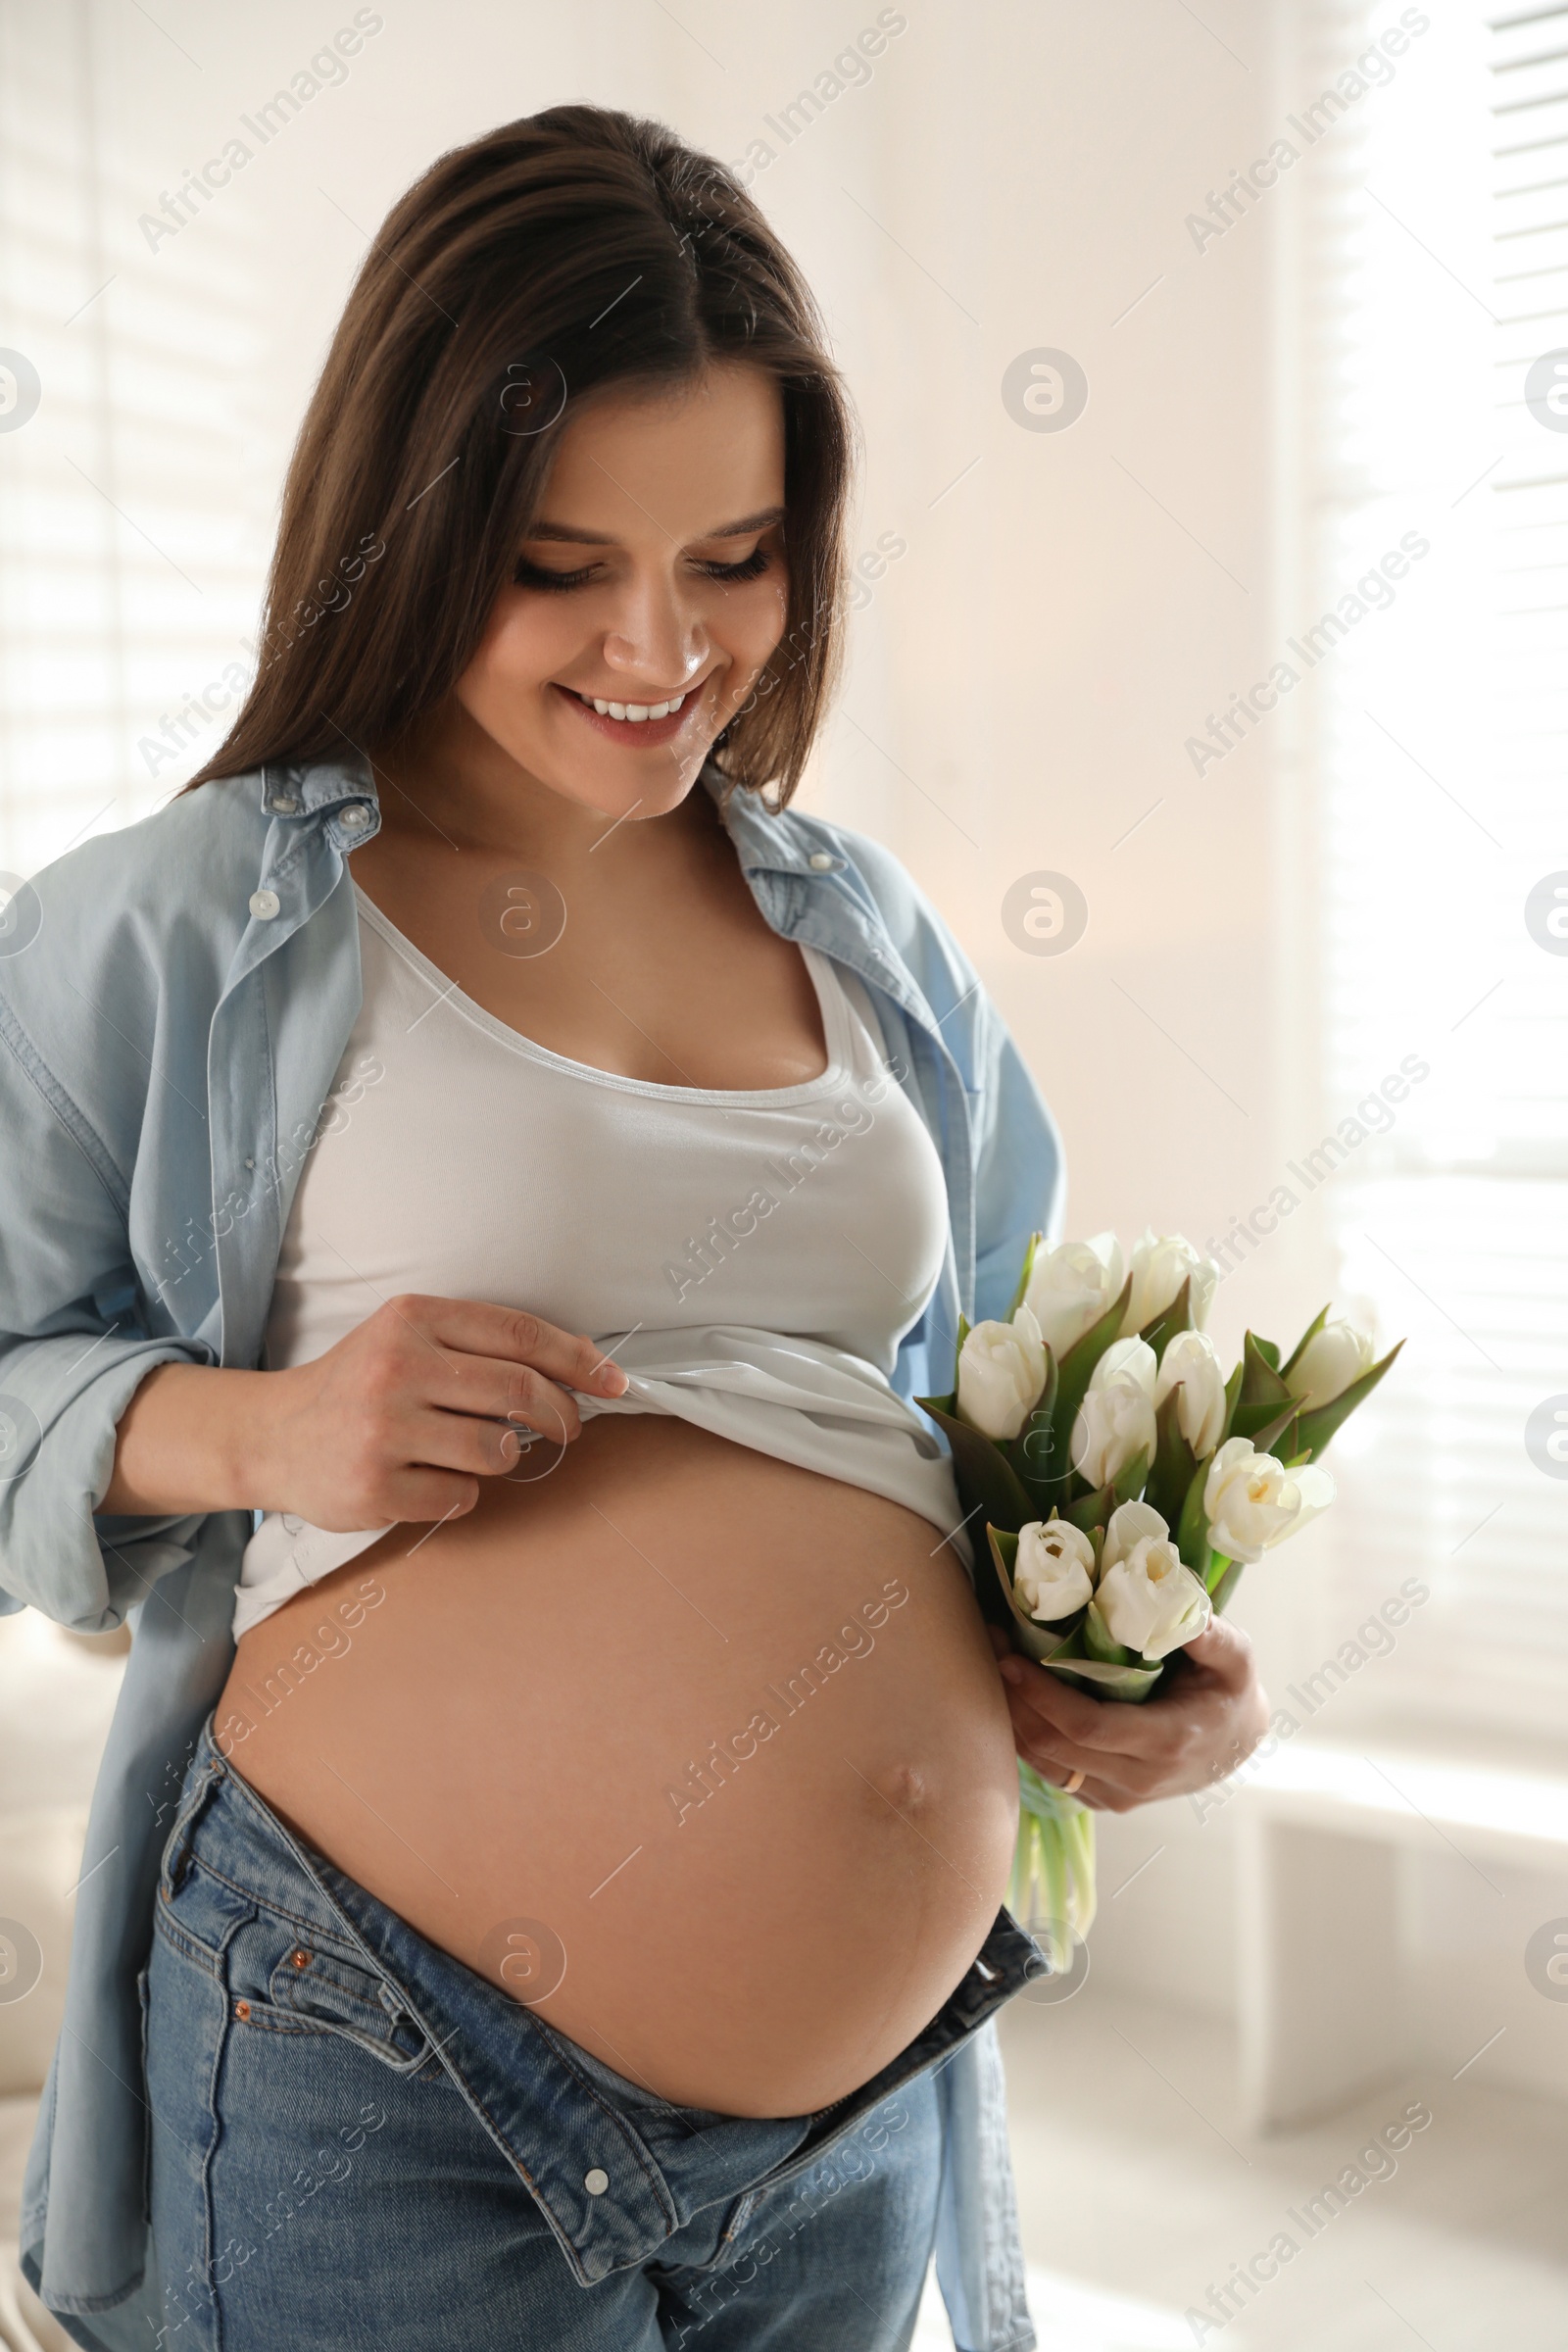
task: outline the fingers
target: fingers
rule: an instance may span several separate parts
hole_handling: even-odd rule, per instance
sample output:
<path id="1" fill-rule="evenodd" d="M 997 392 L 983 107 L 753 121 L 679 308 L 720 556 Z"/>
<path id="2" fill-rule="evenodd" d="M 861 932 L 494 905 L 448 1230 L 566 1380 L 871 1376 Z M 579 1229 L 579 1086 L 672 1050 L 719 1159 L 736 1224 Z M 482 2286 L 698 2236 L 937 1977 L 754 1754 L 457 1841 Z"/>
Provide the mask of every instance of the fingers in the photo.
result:
<path id="1" fill-rule="evenodd" d="M 1099 1802 L 1137 1802 L 1155 1790 L 1166 1771 L 1165 1761 L 1092 1750 L 1047 1723 L 1009 1684 L 1007 1697 L 1017 1752 L 1028 1763 L 1059 1787 L 1076 1772 L 1084 1773 L 1084 1782 L 1073 1793 L 1081 1795 L 1094 1788 Z M 1118 1715 L 1136 1712 L 1115 1704 L 1104 1711 Z"/>
<path id="2" fill-rule="evenodd" d="M 480 1491 L 478 1478 L 449 1475 L 431 1470 L 410 1469 L 391 1482 L 392 1515 L 397 1523 L 436 1523 L 466 1515 L 475 1508 Z"/>
<path id="3" fill-rule="evenodd" d="M 1011 1654 L 1000 1659 L 1018 1753 L 1058 1787 L 1078 1771 L 1086 1777 L 1077 1792 L 1098 1809 L 1117 1810 L 1207 1786 L 1243 1762 L 1267 1727 L 1267 1700 L 1256 1676 L 1250 1642 L 1237 1629 L 1221 1626 L 1203 1641 L 1204 1655 L 1180 1659 L 1160 1695 L 1141 1705 L 1093 1700 L 1027 1659 Z"/>
<path id="4" fill-rule="evenodd" d="M 476 1302 L 409 1295 L 392 1299 L 372 1322 L 381 1325 L 372 1360 L 388 1388 L 388 1402 L 409 1384 L 417 1402 L 449 1413 L 514 1423 L 564 1444 L 580 1434 L 581 1420 L 573 1389 L 604 1396 L 624 1393 L 627 1377 L 590 1338 L 567 1333 L 530 1313 Z M 480 1467 L 466 1456 L 463 1467 Z"/>
<path id="5" fill-rule="evenodd" d="M 1071 1793 L 1096 1809 L 1123 1810 L 1165 1792 L 1160 1769 L 1132 1759 L 1099 1759 L 1064 1742 L 1017 1738 L 1018 1753 L 1053 1785 L 1064 1788 L 1076 1772 L 1085 1776 Z"/>
<path id="6" fill-rule="evenodd" d="M 561 1387 L 531 1367 L 444 1350 L 431 1356 L 427 1377 L 420 1378 L 420 1399 L 450 1419 L 476 1416 L 489 1423 L 512 1423 L 565 1444 L 580 1434 L 581 1415 L 571 1389 Z"/>
<path id="7" fill-rule="evenodd" d="M 1185 1654 L 1192 1663 L 1211 1675 L 1226 1688 L 1239 1692 L 1249 1684 L 1252 1671 L 1252 1644 L 1245 1632 L 1222 1617 L 1213 1617 L 1203 1633 L 1186 1646 Z"/>
<path id="8" fill-rule="evenodd" d="M 1165 1742 L 1156 1717 L 1151 1729 L 1149 1705 L 1139 1706 L 1094 1699 L 1031 1661 L 1015 1656 L 1004 1660 L 1001 1671 L 1010 1690 L 1037 1719 L 1035 1733 L 1071 1743 L 1102 1760 L 1106 1752 L 1137 1757 L 1157 1751 Z"/>
<path id="9" fill-rule="evenodd" d="M 521 1429 L 491 1419 L 474 1418 L 455 1412 L 429 1409 L 413 1412 L 401 1426 L 399 1449 L 410 1469 L 432 1468 L 482 1478 L 508 1474 L 517 1466 L 524 1441 Z M 554 1428 L 545 1427 L 544 1434 L 564 1446 L 567 1436 L 558 1415 Z M 538 1422 L 528 1421 L 528 1428 L 540 1427 Z"/>
<path id="10" fill-rule="evenodd" d="M 525 1366 L 559 1384 L 596 1395 L 617 1396 L 627 1388 L 626 1376 L 592 1339 L 566 1332 L 532 1313 L 470 1300 L 458 1300 L 412 1296 L 392 1300 L 391 1305 L 441 1345 L 466 1356 Z"/>
<path id="11" fill-rule="evenodd" d="M 480 1491 L 479 1478 L 416 1467 L 385 1476 L 358 1506 L 351 1495 L 340 1509 L 323 1509 L 316 1523 L 329 1532 L 352 1532 L 375 1525 L 440 1521 L 465 1515 L 475 1507 Z"/>

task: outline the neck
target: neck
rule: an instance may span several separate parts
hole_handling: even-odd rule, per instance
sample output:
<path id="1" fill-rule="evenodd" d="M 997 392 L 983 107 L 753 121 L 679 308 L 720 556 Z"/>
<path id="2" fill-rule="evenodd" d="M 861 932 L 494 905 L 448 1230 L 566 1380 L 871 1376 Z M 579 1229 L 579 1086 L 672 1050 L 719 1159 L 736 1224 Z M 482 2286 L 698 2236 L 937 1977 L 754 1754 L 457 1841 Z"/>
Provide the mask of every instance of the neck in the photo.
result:
<path id="1" fill-rule="evenodd" d="M 694 773 L 674 807 L 603 809 L 548 785 L 509 755 L 453 697 L 389 748 L 375 751 L 372 763 L 381 799 L 383 823 L 391 831 L 442 835 L 460 850 L 494 855 L 558 875 L 579 868 L 613 829 L 619 867 L 629 858 L 637 861 L 696 827 L 706 832 L 716 817 L 708 792 Z"/>

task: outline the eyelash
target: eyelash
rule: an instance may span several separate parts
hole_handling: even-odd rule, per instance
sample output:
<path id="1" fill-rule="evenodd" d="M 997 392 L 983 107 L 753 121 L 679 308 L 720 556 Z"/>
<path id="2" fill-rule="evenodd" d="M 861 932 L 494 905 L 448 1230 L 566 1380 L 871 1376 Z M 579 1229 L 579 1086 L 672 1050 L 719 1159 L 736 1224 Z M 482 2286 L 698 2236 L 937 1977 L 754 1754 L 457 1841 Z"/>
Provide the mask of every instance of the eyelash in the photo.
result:
<path id="1" fill-rule="evenodd" d="M 534 566 L 525 559 L 519 559 L 514 571 L 514 584 L 555 592 L 564 592 L 592 583 L 595 569 L 591 566 L 570 572 L 556 572 Z M 704 564 L 699 567 L 706 576 L 721 583 L 746 581 L 758 577 L 768 567 L 769 558 L 765 550 L 760 547 L 748 557 L 733 564 Z"/>

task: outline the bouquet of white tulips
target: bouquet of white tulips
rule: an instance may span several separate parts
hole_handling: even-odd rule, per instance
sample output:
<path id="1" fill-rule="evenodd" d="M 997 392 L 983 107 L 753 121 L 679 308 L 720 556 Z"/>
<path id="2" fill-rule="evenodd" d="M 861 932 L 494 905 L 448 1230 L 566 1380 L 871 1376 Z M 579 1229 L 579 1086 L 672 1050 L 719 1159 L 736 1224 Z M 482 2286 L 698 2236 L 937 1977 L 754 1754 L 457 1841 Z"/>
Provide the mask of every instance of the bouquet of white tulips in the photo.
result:
<path id="1" fill-rule="evenodd" d="M 982 1520 L 998 1592 L 981 1569 L 982 1605 L 1023 1654 L 1104 1699 L 1141 1703 L 1160 1685 L 1174 1657 L 1228 1603 L 1243 1570 L 1316 1516 L 1334 1499 L 1334 1482 L 1317 1461 L 1332 1435 L 1384 1376 L 1399 1348 L 1376 1362 L 1367 1337 L 1324 1308 L 1283 1362 L 1278 1345 L 1246 1333 L 1242 1359 L 1226 1378 L 1204 1327 L 1219 1270 L 1183 1239 L 1144 1233 L 1127 1265 L 1114 1234 L 1050 1249 L 1032 1238 L 1008 1319 L 960 1325 L 953 1394 L 916 1399 L 949 1437 L 965 1518 Z M 1067 1967 L 1071 1936 L 1086 1937 L 1095 1909 L 1093 1813 L 1020 1760 L 1021 1824 L 1008 1905 L 1035 1933 L 1057 1939 L 1056 1965 Z"/>

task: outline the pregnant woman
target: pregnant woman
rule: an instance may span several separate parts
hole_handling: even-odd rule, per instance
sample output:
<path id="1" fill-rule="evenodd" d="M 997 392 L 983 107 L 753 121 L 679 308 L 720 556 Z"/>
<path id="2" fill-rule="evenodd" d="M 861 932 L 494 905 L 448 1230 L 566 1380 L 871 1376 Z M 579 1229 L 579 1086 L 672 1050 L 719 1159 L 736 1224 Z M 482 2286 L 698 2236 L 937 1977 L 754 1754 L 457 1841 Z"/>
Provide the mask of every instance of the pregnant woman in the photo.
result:
<path id="1" fill-rule="evenodd" d="M 961 2346 L 1030 2345 L 991 2018 L 1044 1964 L 1002 1905 L 1016 1826 L 1015 1748 L 1113 1808 L 1203 1782 L 1256 1739 L 1262 1703 L 1242 1638 L 1218 1625 L 1176 1695 L 1135 1715 L 998 1662 L 975 1601 L 950 1466 L 909 1398 L 948 1376 L 958 1316 L 1003 1312 L 1028 1231 L 1054 1218 L 1056 1135 L 1005 1031 L 941 923 L 884 850 L 788 810 L 840 651 L 849 416 L 798 272 L 733 179 L 652 123 L 564 107 L 444 157 L 371 243 L 289 470 L 257 678 L 219 758 L 155 819 L 79 849 L 12 900 L 0 966 L 5 1405 L 18 1440 L 0 1506 L 6 1592 L 74 1624 L 136 1626 L 88 1838 L 63 2033 L 26 2185 L 27 2273 L 84 2346 L 315 2350 L 906 2345 L 933 2245 Z"/>

